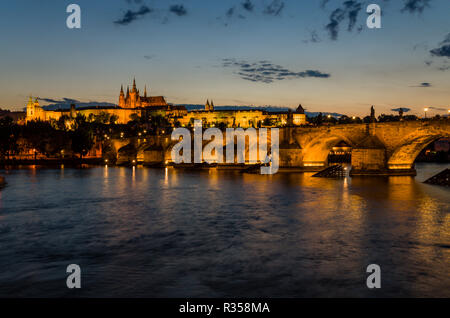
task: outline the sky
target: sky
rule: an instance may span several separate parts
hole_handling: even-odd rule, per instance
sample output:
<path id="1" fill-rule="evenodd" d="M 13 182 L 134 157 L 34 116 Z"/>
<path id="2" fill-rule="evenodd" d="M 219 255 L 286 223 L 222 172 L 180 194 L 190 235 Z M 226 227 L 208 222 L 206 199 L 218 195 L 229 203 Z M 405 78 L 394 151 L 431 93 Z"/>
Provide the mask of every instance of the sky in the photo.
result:
<path id="1" fill-rule="evenodd" d="M 409 113 L 422 115 L 425 106 L 431 114 L 446 114 L 450 106 L 450 1 L 446 0 L 164 0 L 39 0 L 2 1 L 0 12 L 0 109 L 23 110 L 30 95 L 39 97 L 43 103 L 71 99 L 81 102 L 117 103 L 120 86 L 131 85 L 134 77 L 142 93 L 145 84 L 150 95 L 163 95 L 170 104 L 201 104 L 212 98 L 215 105 L 240 105 L 296 107 L 301 103 L 309 112 L 334 112 L 362 116 L 370 113 L 370 106 L 374 105 L 377 113 L 391 113 L 400 107 L 410 109 Z M 369 29 L 366 24 L 367 17 L 366 8 L 371 3 L 378 4 L 382 9 L 381 29 Z M 81 7 L 81 29 L 68 29 L 66 8 L 73 2 Z"/>

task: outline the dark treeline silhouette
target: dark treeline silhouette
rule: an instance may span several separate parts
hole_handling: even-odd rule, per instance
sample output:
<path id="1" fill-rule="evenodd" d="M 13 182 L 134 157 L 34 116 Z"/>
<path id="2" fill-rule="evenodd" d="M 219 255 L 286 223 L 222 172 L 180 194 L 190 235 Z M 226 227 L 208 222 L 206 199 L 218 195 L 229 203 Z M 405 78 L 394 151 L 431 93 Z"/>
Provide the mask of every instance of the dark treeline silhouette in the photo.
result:
<path id="1" fill-rule="evenodd" d="M 77 158 L 82 159 L 93 147 L 95 143 L 101 143 L 114 138 L 126 138 L 141 135 L 154 135 L 163 133 L 171 133 L 170 123 L 163 116 L 133 116 L 127 124 L 116 124 L 117 118 L 113 115 L 102 113 L 100 115 L 87 118 L 79 113 L 74 119 L 64 115 L 58 120 L 48 121 L 30 121 L 23 125 L 16 124 L 11 117 L 0 118 L 0 161 L 9 160 L 19 158 L 34 159 L 38 157 L 51 158 Z"/>

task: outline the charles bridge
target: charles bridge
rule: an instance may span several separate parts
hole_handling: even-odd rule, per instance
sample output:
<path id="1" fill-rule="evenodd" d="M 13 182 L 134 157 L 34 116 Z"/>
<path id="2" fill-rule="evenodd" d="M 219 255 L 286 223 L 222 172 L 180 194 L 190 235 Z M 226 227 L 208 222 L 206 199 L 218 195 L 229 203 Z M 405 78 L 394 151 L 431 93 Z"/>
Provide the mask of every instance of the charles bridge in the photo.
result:
<path id="1" fill-rule="evenodd" d="M 450 120 L 445 119 L 425 121 L 408 121 L 362 124 L 349 124 L 313 127 L 287 127 L 279 128 L 280 168 L 287 170 L 316 171 L 327 168 L 329 151 L 340 142 L 343 141 L 351 147 L 351 163 L 352 167 L 351 174 L 356 175 L 415 175 L 414 162 L 421 151 L 432 142 L 444 137 L 450 137 Z M 171 163 L 171 150 L 176 142 L 172 141 L 170 135 L 143 138 L 123 139 L 112 140 L 113 148 L 117 155 L 117 164 L 124 164 L 133 162 L 154 165 Z M 209 142 L 205 140 L 203 147 Z"/>

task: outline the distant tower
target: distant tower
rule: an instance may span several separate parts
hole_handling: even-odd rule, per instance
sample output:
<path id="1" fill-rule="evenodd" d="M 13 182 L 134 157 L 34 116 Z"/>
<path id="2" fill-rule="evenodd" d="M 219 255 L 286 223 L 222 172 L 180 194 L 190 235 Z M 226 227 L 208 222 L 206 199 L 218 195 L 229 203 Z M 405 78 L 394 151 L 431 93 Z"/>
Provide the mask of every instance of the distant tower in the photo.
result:
<path id="1" fill-rule="evenodd" d="M 210 110 L 210 106 L 209 101 L 208 99 L 205 105 L 205 111 L 209 111 Z"/>
<path id="2" fill-rule="evenodd" d="M 35 109 L 32 97 L 31 95 L 27 104 L 27 119 L 30 120 L 36 115 Z"/>
<path id="3" fill-rule="evenodd" d="M 300 103 L 297 109 L 296 108 L 296 113 L 301 114 L 305 114 L 305 111 L 301 104 Z"/>
<path id="4" fill-rule="evenodd" d="M 144 93 L 144 98 L 147 98 L 147 91 L 146 86 L 145 84 Z"/>
<path id="5" fill-rule="evenodd" d="M 137 96 L 138 92 L 137 92 L 135 79 L 133 79 L 133 85 L 132 89 L 130 93 L 130 108 L 135 108 L 137 105 Z"/>
<path id="6" fill-rule="evenodd" d="M 211 101 L 210 108 L 209 109 L 210 111 L 214 111 L 214 104 L 212 100 Z"/>
<path id="7" fill-rule="evenodd" d="M 70 118 L 76 118 L 76 108 L 75 104 L 71 104 L 70 107 Z"/>
<path id="8" fill-rule="evenodd" d="M 130 107 L 130 93 L 129 86 L 127 86 L 127 91 L 125 101 L 126 101 L 125 106 L 126 107 Z"/>
<path id="9" fill-rule="evenodd" d="M 27 104 L 27 121 L 34 120 L 45 120 L 45 116 L 39 104 L 38 99 L 36 97 L 33 103 L 33 98 L 30 96 L 29 100 Z"/>
<path id="10" fill-rule="evenodd" d="M 375 122 L 375 110 L 373 104 L 371 107 L 371 114 L 370 116 L 371 122 Z"/>
<path id="11" fill-rule="evenodd" d="M 121 85 L 121 87 L 119 99 L 119 105 L 118 103 L 119 107 L 125 108 L 123 107 L 127 106 L 125 104 L 125 98 L 123 89 L 123 85 Z"/>

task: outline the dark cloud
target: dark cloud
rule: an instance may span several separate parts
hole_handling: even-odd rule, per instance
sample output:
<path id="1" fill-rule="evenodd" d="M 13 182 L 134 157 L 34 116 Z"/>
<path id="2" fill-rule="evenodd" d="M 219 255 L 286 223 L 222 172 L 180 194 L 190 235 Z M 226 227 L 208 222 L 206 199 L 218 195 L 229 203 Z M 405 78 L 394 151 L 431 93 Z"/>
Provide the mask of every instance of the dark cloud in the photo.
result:
<path id="1" fill-rule="evenodd" d="M 450 32 L 440 44 L 441 45 L 450 44 Z"/>
<path id="2" fill-rule="evenodd" d="M 169 11 L 177 15 L 178 16 L 182 16 L 187 15 L 187 11 L 185 7 L 181 4 L 177 5 L 174 5 L 170 6 Z"/>
<path id="3" fill-rule="evenodd" d="M 443 41 L 439 43 L 440 46 L 434 49 L 430 50 L 430 52 L 432 56 L 441 57 L 445 57 L 450 58 L 450 33 L 448 34 L 447 34 Z"/>
<path id="4" fill-rule="evenodd" d="M 272 2 L 265 7 L 263 13 L 268 15 L 277 16 L 281 13 L 285 6 L 285 5 L 284 1 L 280 0 L 272 0 Z"/>
<path id="5" fill-rule="evenodd" d="M 450 58 L 450 44 L 446 45 L 444 45 L 438 48 L 436 48 L 430 51 L 430 53 L 434 56 L 441 57 L 445 57 Z"/>
<path id="6" fill-rule="evenodd" d="M 325 73 L 315 70 L 307 70 L 299 72 L 292 71 L 282 67 L 282 66 L 274 64 L 268 61 L 260 61 L 251 63 L 234 59 L 223 59 L 223 67 L 231 67 L 238 70 L 234 73 L 238 75 L 243 79 L 254 82 L 271 83 L 278 80 L 301 78 L 311 77 L 320 78 L 329 78 L 330 74 Z"/>
<path id="7" fill-rule="evenodd" d="M 254 4 L 250 1 L 252 0 L 246 0 L 242 3 L 242 7 L 247 11 L 251 11 L 249 12 L 253 11 L 254 8 Z"/>
<path id="8" fill-rule="evenodd" d="M 78 107 L 92 107 L 96 106 L 105 107 L 111 107 L 116 106 L 115 104 L 107 102 L 100 102 L 96 101 L 82 102 L 78 100 L 70 98 L 63 98 L 59 100 L 58 99 L 46 98 L 38 98 L 39 100 L 49 104 L 43 107 L 46 109 L 69 109 L 71 104 L 75 104 Z"/>
<path id="9" fill-rule="evenodd" d="M 340 24 L 346 20 L 348 21 L 347 29 L 349 32 L 353 30 L 356 24 L 357 20 L 359 14 L 362 9 L 362 3 L 354 0 L 348 0 L 343 2 L 342 6 L 334 10 L 331 14 L 329 18 L 329 22 L 325 28 L 329 33 L 331 40 L 337 40 L 340 28 Z"/>
<path id="10" fill-rule="evenodd" d="M 423 12 L 425 8 L 429 7 L 430 5 L 431 0 L 404 0 L 404 6 L 402 10 L 401 9 L 402 12 L 417 13 L 415 12 L 421 13 Z"/>
<path id="11" fill-rule="evenodd" d="M 128 10 L 124 13 L 124 16 L 120 19 L 114 22 L 115 24 L 122 25 L 127 25 L 141 17 L 142 17 L 154 11 L 145 5 L 142 5 L 139 10 L 136 11 Z"/>
<path id="12" fill-rule="evenodd" d="M 153 54 L 149 55 L 144 55 L 144 57 L 146 60 L 150 60 L 154 58 L 156 56 Z"/>
<path id="13" fill-rule="evenodd" d="M 391 111 L 398 112 L 401 110 L 405 113 L 411 111 L 411 110 L 410 108 L 406 108 L 402 107 L 403 108 L 399 108 L 391 109 Z"/>
<path id="14" fill-rule="evenodd" d="M 430 109 L 440 111 L 448 111 L 448 109 L 436 107 L 430 106 L 432 107 L 427 107 Z"/>
<path id="15" fill-rule="evenodd" d="M 423 82 L 418 85 L 410 86 L 412 87 L 427 88 L 432 87 L 432 84 L 428 82 Z"/>

